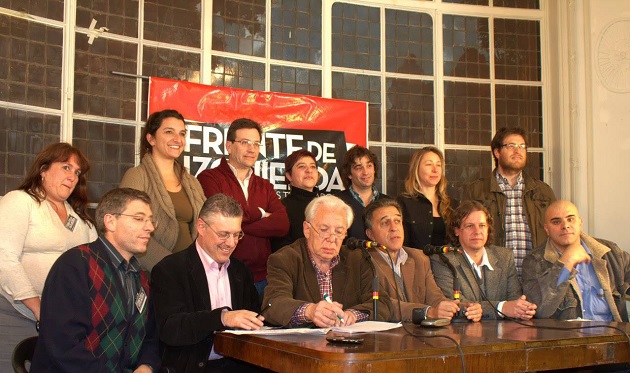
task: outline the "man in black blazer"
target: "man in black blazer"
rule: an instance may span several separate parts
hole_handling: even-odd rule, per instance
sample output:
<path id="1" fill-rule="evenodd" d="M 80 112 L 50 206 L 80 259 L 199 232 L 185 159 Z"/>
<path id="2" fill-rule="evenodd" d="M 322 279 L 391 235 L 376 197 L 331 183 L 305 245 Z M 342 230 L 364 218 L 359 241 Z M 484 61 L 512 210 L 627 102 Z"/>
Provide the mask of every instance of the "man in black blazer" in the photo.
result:
<path id="1" fill-rule="evenodd" d="M 186 249 L 166 257 L 153 268 L 151 290 L 154 298 L 156 315 L 162 347 L 162 366 L 164 371 L 175 372 L 194 372 L 257 371 L 255 367 L 240 361 L 223 357 L 213 350 L 213 338 L 216 331 L 231 328 L 251 330 L 260 329 L 263 325 L 263 317 L 257 315 L 260 310 L 260 301 L 250 272 L 242 262 L 230 257 L 243 233 L 241 229 L 242 209 L 236 201 L 223 194 L 215 194 L 205 201 L 197 221 L 198 238 Z"/>

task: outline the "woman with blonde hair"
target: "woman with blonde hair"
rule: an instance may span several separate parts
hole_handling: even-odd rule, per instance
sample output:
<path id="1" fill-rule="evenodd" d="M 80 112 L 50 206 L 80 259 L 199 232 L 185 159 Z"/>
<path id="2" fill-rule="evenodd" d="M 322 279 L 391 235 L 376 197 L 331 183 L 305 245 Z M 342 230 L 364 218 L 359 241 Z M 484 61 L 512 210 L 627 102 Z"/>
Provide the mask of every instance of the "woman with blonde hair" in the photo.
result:
<path id="1" fill-rule="evenodd" d="M 150 271 L 160 260 L 170 254 L 187 248 L 196 236 L 196 219 L 206 198 L 199 183 L 178 160 L 185 148 L 187 130 L 183 116 L 177 111 L 168 109 L 153 113 L 149 117 L 143 130 L 140 148 L 141 161 L 139 166 L 127 170 L 121 181 L 120 187 L 128 187 L 144 191 L 149 195 L 153 214 L 159 226 L 154 232 L 148 245 L 146 254 L 138 258 L 144 270 Z"/>
<path id="2" fill-rule="evenodd" d="M 409 167 L 409 171 L 405 179 L 405 190 L 397 199 L 402 207 L 405 236 L 404 246 L 421 249 L 428 244 L 438 246 L 446 244 L 446 226 L 454 207 L 455 201 L 451 200 L 446 191 L 447 187 L 447 181 L 445 175 L 445 167 L 444 156 L 438 148 L 432 146 L 428 146 L 418 150 L 413 154 Z"/>

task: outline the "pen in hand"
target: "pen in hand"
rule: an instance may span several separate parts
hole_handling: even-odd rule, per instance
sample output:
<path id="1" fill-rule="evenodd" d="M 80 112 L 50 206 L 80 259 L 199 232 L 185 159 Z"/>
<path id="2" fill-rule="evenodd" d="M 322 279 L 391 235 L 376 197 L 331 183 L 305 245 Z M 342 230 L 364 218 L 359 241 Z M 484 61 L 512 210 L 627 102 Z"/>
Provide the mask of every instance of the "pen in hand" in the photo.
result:
<path id="1" fill-rule="evenodd" d="M 263 312 L 264 312 L 271 307 L 271 303 L 269 303 L 265 306 L 264 306 L 256 316 L 257 319 L 260 315 L 261 317 Z"/>
<path id="2" fill-rule="evenodd" d="M 324 300 L 329 303 L 331 304 L 333 303 L 330 297 L 326 292 L 323 296 Z M 344 323 L 344 319 L 340 315 L 336 315 L 339 320 L 342 324 Z"/>

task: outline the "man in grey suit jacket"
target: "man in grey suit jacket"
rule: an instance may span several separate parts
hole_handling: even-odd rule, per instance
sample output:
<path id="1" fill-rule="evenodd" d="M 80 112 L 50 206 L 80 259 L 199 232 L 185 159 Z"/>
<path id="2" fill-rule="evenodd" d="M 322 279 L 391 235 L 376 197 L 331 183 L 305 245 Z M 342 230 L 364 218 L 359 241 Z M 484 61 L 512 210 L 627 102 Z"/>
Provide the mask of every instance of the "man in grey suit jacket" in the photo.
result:
<path id="1" fill-rule="evenodd" d="M 499 317 L 495 308 L 504 316 L 526 320 L 532 318 L 536 312 L 536 305 L 527 301 L 522 292 L 515 265 L 512 251 L 505 248 L 492 245 L 485 246 L 492 234 L 492 217 L 484 206 L 475 201 L 465 201 L 453 212 L 448 228 L 448 235 L 452 242 L 458 242 L 463 252 L 459 253 L 452 252 L 444 254 L 456 270 L 460 284 L 462 301 L 475 301 L 482 302 L 483 314 L 482 319 L 495 319 Z M 450 269 L 437 255 L 433 255 L 431 262 L 436 282 L 446 296 L 453 295 L 454 278 Z"/>
<path id="2" fill-rule="evenodd" d="M 396 200 L 387 198 L 374 201 L 367 206 L 364 213 L 364 222 L 366 229 L 366 234 L 371 240 L 376 241 L 385 246 L 385 250 L 373 248 L 368 250 L 376 269 L 379 278 L 380 290 L 391 296 L 394 309 L 390 321 L 411 321 L 414 308 L 424 309 L 421 313 L 426 318 L 444 318 L 451 319 L 460 309 L 460 302 L 447 299 L 437 285 L 434 279 L 429 259 L 422 251 L 403 247 L 404 238 L 403 219 L 400 205 Z M 481 305 L 477 303 L 466 303 L 466 318 L 476 322 L 481 319 L 482 311 Z"/>

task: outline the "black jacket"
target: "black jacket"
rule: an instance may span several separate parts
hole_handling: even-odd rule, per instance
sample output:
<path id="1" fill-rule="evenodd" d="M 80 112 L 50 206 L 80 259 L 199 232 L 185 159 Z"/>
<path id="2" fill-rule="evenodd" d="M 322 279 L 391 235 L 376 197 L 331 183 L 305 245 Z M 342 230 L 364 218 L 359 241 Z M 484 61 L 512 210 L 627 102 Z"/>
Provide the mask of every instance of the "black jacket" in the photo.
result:
<path id="1" fill-rule="evenodd" d="M 167 256 L 153 268 L 151 289 L 154 300 L 156 318 L 160 337 L 162 353 L 162 369 L 177 372 L 203 372 L 213 345 L 214 332 L 225 329 L 221 321 L 221 313 L 224 308 L 211 309 L 210 295 L 204 268 L 194 242 L 186 250 Z M 241 261 L 231 258 L 228 273 L 231 290 L 232 309 L 246 309 L 256 312 L 260 312 L 260 301 L 250 272 Z"/>
<path id="2" fill-rule="evenodd" d="M 421 194 L 415 198 L 400 196 L 397 199 L 402 209 L 404 233 L 405 233 L 404 246 L 420 249 L 424 248 L 428 244 L 432 244 L 433 224 L 433 210 L 432 203 L 423 195 Z M 449 208 L 451 211 L 458 206 L 458 201 L 451 199 L 451 205 Z M 435 244 L 442 245 L 447 243 L 445 238 L 444 242 Z"/>
<path id="3" fill-rule="evenodd" d="M 367 240 L 368 238 L 365 232 L 365 226 L 363 222 L 363 214 L 365 207 L 358 201 L 351 194 L 350 190 L 346 189 L 346 190 L 334 194 L 341 199 L 352 208 L 354 215 L 354 219 L 352 225 L 348 229 L 348 237 L 355 237 L 355 238 Z M 379 192 L 377 199 L 386 198 L 392 198 L 387 195 Z"/>
<path id="4" fill-rule="evenodd" d="M 306 190 L 291 186 L 291 190 L 290 194 L 281 200 L 286 209 L 289 219 L 290 228 L 288 234 L 285 236 L 272 239 L 272 253 L 283 247 L 292 243 L 299 238 L 304 237 L 303 228 L 303 224 L 305 216 L 305 210 L 307 206 L 312 200 L 320 195 L 318 188 L 314 188 L 312 192 Z"/>

